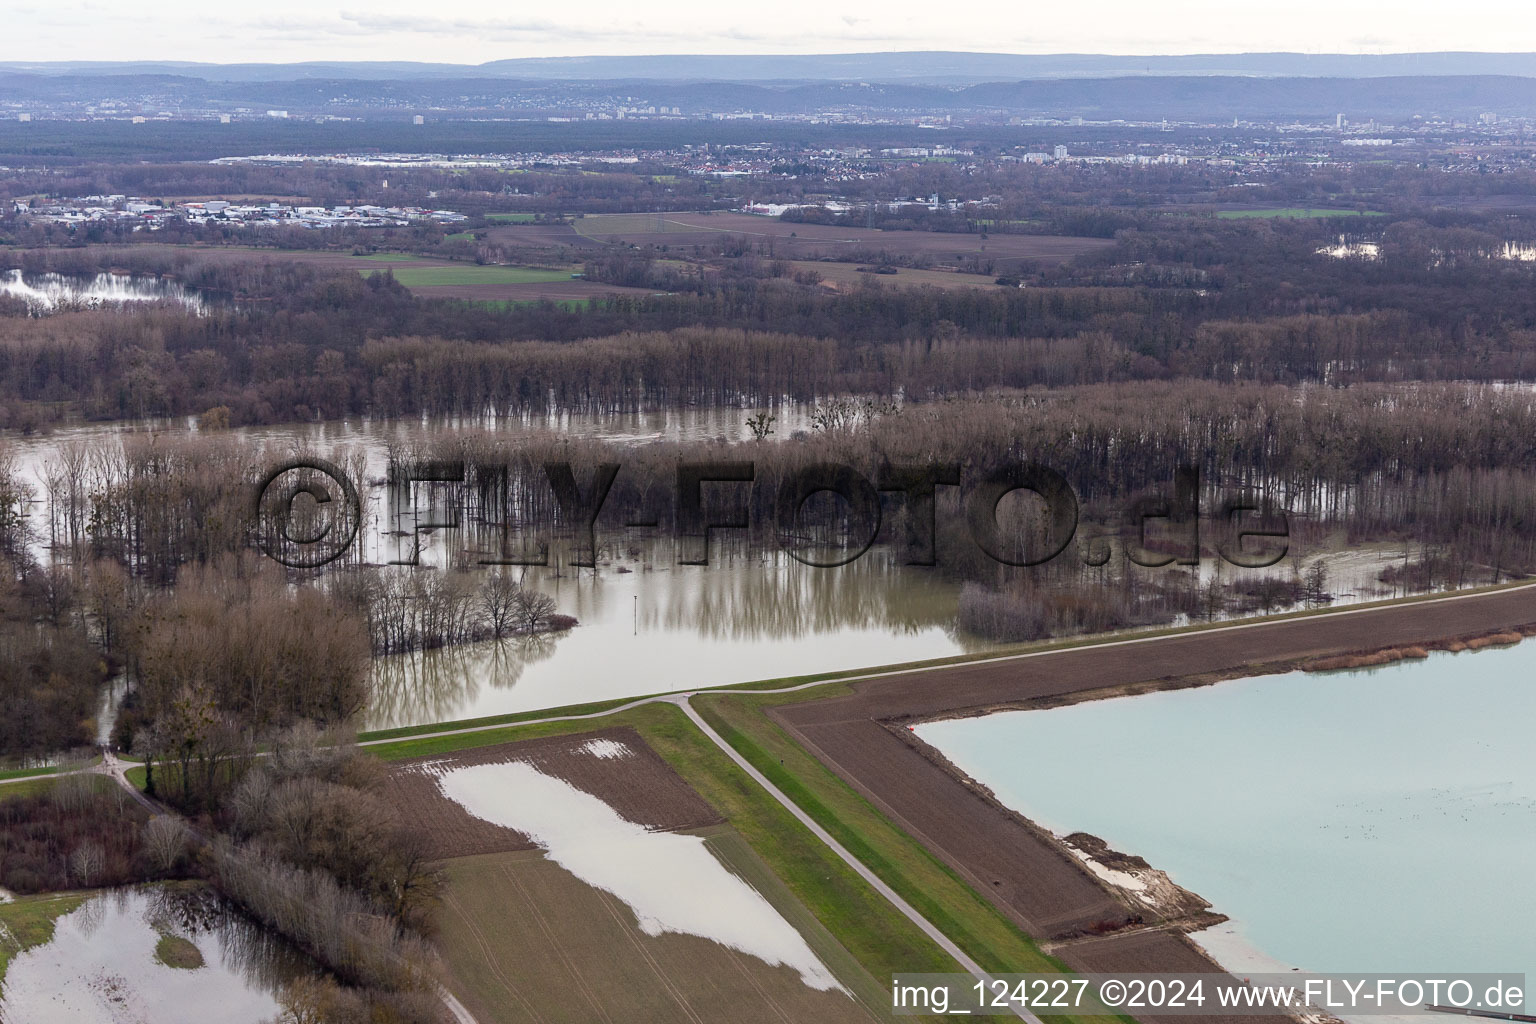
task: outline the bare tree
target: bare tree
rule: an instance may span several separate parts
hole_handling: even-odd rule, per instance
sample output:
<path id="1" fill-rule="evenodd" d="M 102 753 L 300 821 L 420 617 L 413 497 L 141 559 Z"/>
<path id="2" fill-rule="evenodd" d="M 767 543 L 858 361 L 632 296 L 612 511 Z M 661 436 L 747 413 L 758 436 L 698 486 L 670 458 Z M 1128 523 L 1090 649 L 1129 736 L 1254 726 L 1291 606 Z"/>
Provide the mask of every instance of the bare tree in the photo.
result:
<path id="1" fill-rule="evenodd" d="M 14 554 L 23 550 L 30 536 L 30 526 L 28 518 L 28 506 L 32 499 L 32 488 L 20 477 L 14 454 L 7 445 L 0 444 L 0 552 Z"/>
<path id="2" fill-rule="evenodd" d="M 496 572 L 488 575 L 480 589 L 479 602 L 487 623 L 494 637 L 500 639 L 514 630 L 517 616 L 517 603 L 523 588 L 506 572 Z"/>
<path id="3" fill-rule="evenodd" d="M 416 828 L 403 825 L 396 830 L 388 850 L 384 872 L 387 877 L 387 889 L 390 908 L 396 918 L 406 925 L 422 929 L 429 925 L 432 912 L 440 901 L 446 885 L 446 877 L 434 858 L 432 848 L 425 834 Z"/>
<path id="4" fill-rule="evenodd" d="M 529 634 L 537 632 L 547 624 L 557 607 L 555 600 L 543 592 L 527 588 L 519 588 L 514 597 L 514 616 L 521 630 Z"/>
<path id="5" fill-rule="evenodd" d="M 77 765 L 77 769 L 59 778 L 52 788 L 50 796 L 53 803 L 61 809 L 73 813 L 82 811 L 91 804 L 95 791 L 95 778 L 79 770 Z"/>
<path id="6" fill-rule="evenodd" d="M 189 830 L 180 818 L 170 815 L 157 815 L 145 825 L 143 838 L 145 851 L 161 874 L 172 874 L 185 852 L 190 838 Z"/>
<path id="7" fill-rule="evenodd" d="M 93 840 L 87 840 L 76 847 L 69 857 L 70 874 L 82 885 L 89 887 L 99 878 L 106 862 L 106 853 L 102 846 Z"/>

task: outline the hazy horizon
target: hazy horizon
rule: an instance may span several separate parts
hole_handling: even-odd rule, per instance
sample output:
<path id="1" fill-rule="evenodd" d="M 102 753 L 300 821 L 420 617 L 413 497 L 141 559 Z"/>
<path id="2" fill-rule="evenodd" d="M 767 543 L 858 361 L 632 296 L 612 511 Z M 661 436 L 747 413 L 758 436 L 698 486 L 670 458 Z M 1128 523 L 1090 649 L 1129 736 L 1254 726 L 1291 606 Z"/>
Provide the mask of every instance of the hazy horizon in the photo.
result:
<path id="1" fill-rule="evenodd" d="M 792 0 L 775 8 L 772 16 L 690 0 L 643 12 L 605 0 L 572 9 L 509 17 L 500 6 L 474 0 L 441 15 L 395 0 L 368 9 L 280 0 L 249 13 L 171 0 L 148 11 L 76 1 L 53 6 L 27 5 L 12 11 L 0 62 L 195 60 L 212 63 L 280 63 L 357 60 L 472 64 L 527 57 L 839 54 L 941 50 L 1026 55 L 1089 54 L 1136 56 L 1263 53 L 1352 54 L 1536 51 L 1536 21 L 1503 0 L 1470 0 L 1449 20 L 1440 4 L 1371 2 L 1346 5 L 1304 0 L 1281 11 L 1238 11 L 1210 0 L 1152 6 L 1111 0 L 1086 19 L 1076 7 L 1020 11 L 991 1 L 973 0 L 936 12 L 930 5 L 900 0 L 873 14 L 863 6 Z"/>

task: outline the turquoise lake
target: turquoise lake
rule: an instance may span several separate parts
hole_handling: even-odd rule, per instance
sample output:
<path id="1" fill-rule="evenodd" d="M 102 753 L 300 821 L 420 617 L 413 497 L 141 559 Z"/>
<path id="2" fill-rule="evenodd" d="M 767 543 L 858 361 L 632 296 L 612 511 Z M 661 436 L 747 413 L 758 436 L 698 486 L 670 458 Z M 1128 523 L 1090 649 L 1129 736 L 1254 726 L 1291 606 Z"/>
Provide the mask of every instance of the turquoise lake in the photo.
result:
<path id="1" fill-rule="evenodd" d="M 1316 972 L 1524 972 L 1536 976 L 1536 642 L 1458 654 L 1350 673 L 1276 675 L 1228 681 L 1213 686 L 921 725 L 917 733 L 1009 805 L 1057 834 L 1089 831 L 1123 852 L 1139 855 L 1234 919 L 1232 924 L 1195 936 L 1236 969 L 1223 950 L 1232 940 L 1285 964 Z"/>

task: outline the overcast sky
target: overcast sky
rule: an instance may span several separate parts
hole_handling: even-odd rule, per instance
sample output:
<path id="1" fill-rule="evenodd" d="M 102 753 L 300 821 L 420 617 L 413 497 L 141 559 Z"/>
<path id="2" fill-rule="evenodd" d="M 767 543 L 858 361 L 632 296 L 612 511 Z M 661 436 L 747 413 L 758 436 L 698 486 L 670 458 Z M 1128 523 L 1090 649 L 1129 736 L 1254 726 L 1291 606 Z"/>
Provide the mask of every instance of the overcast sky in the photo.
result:
<path id="1" fill-rule="evenodd" d="M 1104 0 L 1029 2 L 901 0 L 779 0 L 764 5 L 731 0 L 664 0 L 660 4 L 591 0 L 570 4 L 475 0 L 433 4 L 414 0 L 381 0 L 368 4 L 271 0 L 218 4 L 188 0 L 152 0 L 147 6 L 95 0 L 21 1 L 8 7 L 0 37 L 0 61 L 175 59 L 220 62 L 330 60 L 410 60 L 473 63 L 515 57 L 602 54 L 726 53 L 805 53 L 940 49 L 1025 53 L 1101 53 L 1134 54 L 1265 51 L 1373 53 L 1439 50 L 1536 51 L 1536 19 L 1529 0 L 1284 0 L 1181 0 L 1169 3 Z"/>

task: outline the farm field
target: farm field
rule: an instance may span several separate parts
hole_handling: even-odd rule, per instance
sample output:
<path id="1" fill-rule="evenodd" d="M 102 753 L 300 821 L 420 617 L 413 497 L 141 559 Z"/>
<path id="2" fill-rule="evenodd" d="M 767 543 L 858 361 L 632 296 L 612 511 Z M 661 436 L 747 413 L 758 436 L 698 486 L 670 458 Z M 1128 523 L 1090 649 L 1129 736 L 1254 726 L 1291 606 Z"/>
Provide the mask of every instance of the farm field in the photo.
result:
<path id="1" fill-rule="evenodd" d="M 425 260 L 396 261 L 390 269 L 400 283 L 411 289 L 428 289 L 450 286 L 517 285 L 569 281 L 573 269 L 554 269 L 508 266 L 489 266 Z M 364 269 L 365 277 L 383 271 Z"/>
<path id="2" fill-rule="evenodd" d="M 617 727 L 573 735 L 558 735 L 401 761 L 392 770 L 387 795 L 430 840 L 432 857 L 446 861 L 449 889 L 440 915 L 441 943 L 457 993 L 482 1022 L 644 1019 L 699 1020 L 716 1018 L 727 1006 L 732 1020 L 865 1022 L 877 1019 L 866 1007 L 883 1005 L 883 990 L 708 803 L 651 749 L 634 728 Z M 520 765 L 593 797 L 645 834 L 686 832 L 699 838 L 707 852 L 690 848 L 719 874 L 745 880 L 762 910 L 781 916 L 843 987 L 811 986 L 790 962 L 777 963 L 677 922 L 662 928 L 635 901 L 634 882 L 598 884 L 519 831 L 472 815 L 440 786 L 455 773 Z M 645 856 L 582 819 L 579 862 Z M 660 898 L 687 901 L 659 875 Z M 708 887 L 720 881 L 691 872 L 688 878 Z M 531 927 L 508 929 L 505 921 L 528 922 Z"/>
<path id="3" fill-rule="evenodd" d="M 673 234 L 732 230 L 727 226 L 717 226 L 687 218 L 699 216 L 683 213 L 629 213 L 625 214 L 596 214 L 583 216 L 575 221 L 573 230 L 585 237 L 613 240 L 619 236 L 635 234 Z M 725 216 L 720 214 L 709 214 L 709 218 Z"/>
<path id="4" fill-rule="evenodd" d="M 775 966 L 701 937 L 671 933 L 645 935 L 628 906 L 612 895 L 583 882 L 536 850 L 458 858 L 447 863 L 448 891 L 438 923 L 453 990 L 482 1024 L 521 1024 L 526 1021 L 569 1022 L 633 1020 L 779 1022 L 789 1021 L 868 1022 L 880 1019 L 865 1004 L 879 1005 L 881 989 L 802 909 L 795 924 L 827 962 L 839 955 L 838 976 L 861 975 L 852 987 L 863 994 L 862 1002 L 839 991 L 818 991 L 804 984 L 790 967 Z M 707 840 L 712 848 L 718 844 L 745 846 L 735 834 L 726 829 Z M 778 885 L 773 901 L 781 910 L 795 901 Z M 762 884 L 772 875 L 765 871 L 753 882 Z M 508 928 L 513 920 L 526 926 Z"/>
<path id="5" fill-rule="evenodd" d="M 596 214 L 576 221 L 574 231 L 589 239 L 643 245 L 687 245 L 711 234 L 741 236 L 752 242 L 771 243 L 775 257 L 798 260 L 828 257 L 855 261 L 883 253 L 893 257 L 926 257 L 940 264 L 954 265 L 988 259 L 999 267 L 1014 266 L 1026 260 L 1061 261 L 1114 244 L 1110 239 L 1036 235 L 989 235 L 984 241 L 979 234 L 897 231 L 786 222 L 775 218 L 736 213 Z"/>
<path id="6" fill-rule="evenodd" d="M 505 763 L 514 759 L 561 779 L 586 792 L 598 794 L 623 817 L 652 829 L 670 831 L 699 828 L 720 823 L 724 819 L 650 748 L 632 727 L 606 728 L 574 737 L 557 736 L 476 748 L 452 756 L 452 767 Z M 442 767 L 446 762 L 441 757 L 430 756 L 397 762 L 389 778 L 389 799 L 429 836 L 434 857 L 441 859 L 479 854 L 531 850 L 535 845 L 520 834 L 471 816 L 458 804 L 443 797 L 434 777 L 421 769 Z M 629 752 L 620 766 L 589 753 L 594 745 L 620 745 Z"/>
<path id="7" fill-rule="evenodd" d="M 958 966 L 725 757 L 673 705 L 655 704 L 615 714 L 605 722 L 631 726 L 663 761 L 725 819 L 763 867 L 784 884 L 800 904 L 875 979 L 900 971 L 956 972 Z M 792 743 L 777 754 L 827 780 L 842 793 L 832 799 L 851 824 L 834 829 L 843 841 L 985 966 L 1000 970 L 1051 971 L 1061 969 L 1012 923 L 911 838 L 907 836 Z M 577 720 L 506 727 L 486 732 L 387 740 L 368 749 L 388 761 L 470 755 L 481 747 L 546 736 L 593 738 L 592 723 Z M 789 777 L 775 780 L 786 790 L 821 802 L 829 794 L 806 790 L 797 768 Z M 727 855 L 732 870 L 763 890 L 750 873 Z M 619 801 L 624 797 L 605 786 L 597 795 Z M 839 963 L 830 957 L 825 962 L 837 973 Z"/>
<path id="8" fill-rule="evenodd" d="M 1386 216 L 1382 211 L 1364 211 L 1349 209 L 1283 208 L 1267 208 L 1265 209 L 1235 209 L 1217 211 L 1216 216 L 1220 219 L 1251 219 L 1255 218 L 1270 219 L 1278 218 L 1317 219 L 1336 217 L 1377 216 Z"/>
<path id="9" fill-rule="evenodd" d="M 498 304 L 520 304 L 547 300 L 568 305 L 615 295 L 639 296 L 656 294 L 653 290 L 568 278 L 564 280 L 506 285 L 489 285 L 483 284 L 434 286 L 429 288 L 411 287 L 413 292 L 427 298 L 457 299 Z"/>
<path id="10" fill-rule="evenodd" d="M 571 250 L 597 251 L 605 248 L 605 243 L 579 234 L 570 224 L 515 222 L 503 222 L 498 226 L 484 230 L 488 240 L 500 245 L 556 252 Z"/>
<path id="11" fill-rule="evenodd" d="M 944 288 L 999 288 L 993 278 L 985 275 L 945 271 L 898 268 L 896 274 L 877 274 L 859 271 L 858 264 L 820 261 L 790 261 L 796 271 L 814 271 L 820 274 L 824 285 L 842 290 L 858 286 L 871 279 L 883 284 L 904 287 L 928 285 Z"/>

